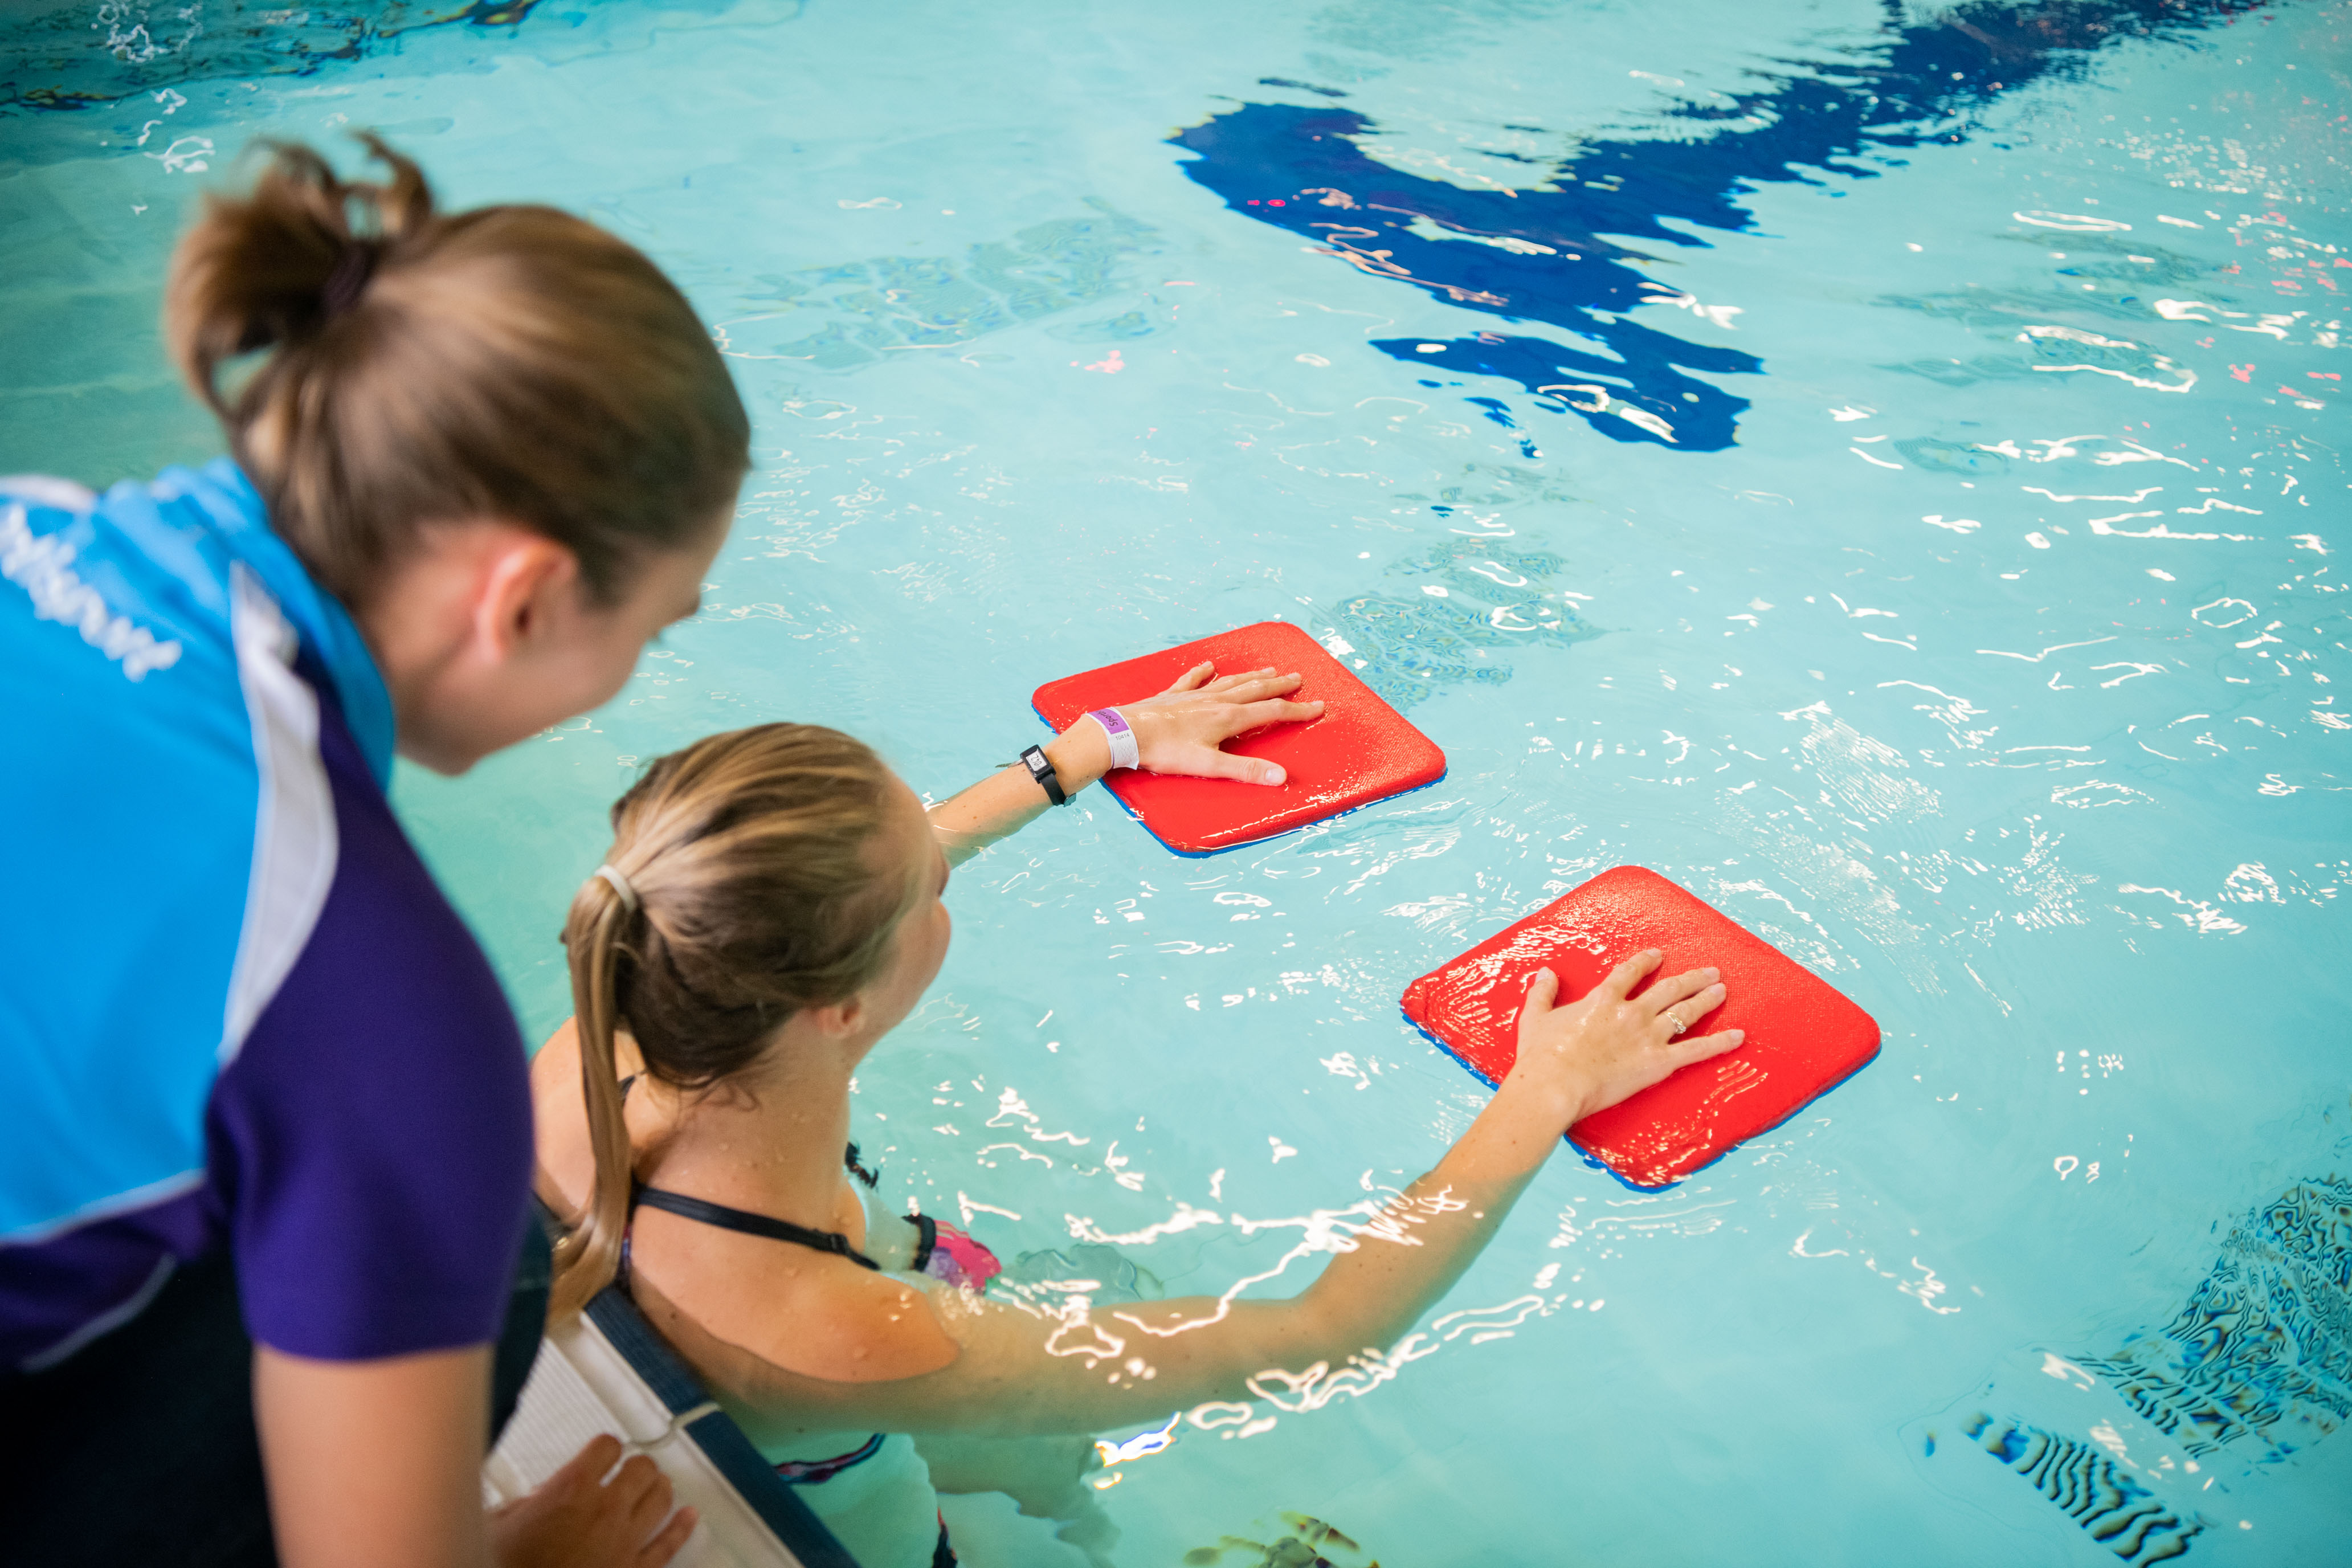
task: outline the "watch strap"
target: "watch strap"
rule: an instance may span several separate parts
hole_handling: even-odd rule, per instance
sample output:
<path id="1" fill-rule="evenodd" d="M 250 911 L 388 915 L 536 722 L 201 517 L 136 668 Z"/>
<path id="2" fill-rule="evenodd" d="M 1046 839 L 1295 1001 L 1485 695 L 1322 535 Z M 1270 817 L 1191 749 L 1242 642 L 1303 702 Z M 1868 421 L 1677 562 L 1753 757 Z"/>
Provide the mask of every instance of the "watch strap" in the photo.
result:
<path id="1" fill-rule="evenodd" d="M 1062 787 L 1053 765 L 1041 746 L 1033 745 L 1021 752 L 1019 759 L 1045 792 L 1053 806 L 1068 805 L 1070 797 Z"/>

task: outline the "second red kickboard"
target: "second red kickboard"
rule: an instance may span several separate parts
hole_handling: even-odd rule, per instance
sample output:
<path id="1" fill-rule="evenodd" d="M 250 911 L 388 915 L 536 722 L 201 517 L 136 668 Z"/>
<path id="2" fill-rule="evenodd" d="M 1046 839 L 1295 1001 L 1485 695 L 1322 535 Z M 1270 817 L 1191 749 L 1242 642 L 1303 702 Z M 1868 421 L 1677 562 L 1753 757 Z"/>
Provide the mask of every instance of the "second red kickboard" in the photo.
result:
<path id="1" fill-rule="evenodd" d="M 1286 622 L 1265 622 L 1050 682 L 1036 689 L 1032 701 L 1041 717 L 1058 731 L 1092 710 L 1124 705 L 1160 693 L 1192 667 L 1210 659 L 1220 676 L 1267 668 L 1304 677 L 1295 700 L 1326 702 L 1324 715 L 1313 721 L 1269 726 L 1228 742 L 1226 752 L 1279 763 L 1287 776 L 1281 786 L 1119 770 L 1106 776 L 1107 786 L 1165 846 L 1180 854 L 1203 855 L 1257 841 L 1438 780 L 1446 771 L 1441 750 L 1298 626 Z"/>
<path id="2" fill-rule="evenodd" d="M 1516 1061 L 1517 1021 L 1530 975 L 1548 963 L 1559 976 L 1562 1003 L 1583 997 L 1620 962 L 1649 947 L 1663 951 L 1658 977 L 1712 964 L 1729 993 L 1724 1005 L 1692 1026 L 1692 1034 L 1745 1029 L 1744 1044 L 1727 1054 L 1691 1066 L 1570 1128 L 1568 1138 L 1632 1186 L 1670 1186 L 1744 1141 L 1775 1126 L 1870 1061 L 1877 1053 L 1881 1033 L 1870 1015 L 1811 972 L 1679 886 L 1643 868 L 1619 867 L 1604 872 L 1408 986 L 1402 1004 L 1408 1017 L 1484 1080 L 1498 1084 Z"/>

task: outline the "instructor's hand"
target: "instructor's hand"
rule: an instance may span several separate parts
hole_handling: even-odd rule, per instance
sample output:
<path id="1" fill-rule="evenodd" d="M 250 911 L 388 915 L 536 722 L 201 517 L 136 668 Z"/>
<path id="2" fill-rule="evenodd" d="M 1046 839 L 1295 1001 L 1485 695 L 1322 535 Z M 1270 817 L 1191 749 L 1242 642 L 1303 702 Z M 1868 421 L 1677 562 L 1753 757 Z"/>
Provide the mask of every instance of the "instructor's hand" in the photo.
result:
<path id="1" fill-rule="evenodd" d="M 1685 1065 L 1724 1053 L 1743 1043 L 1745 1032 L 1735 1029 L 1698 1037 L 1686 1033 L 1689 1025 L 1721 1005 L 1727 994 L 1714 968 L 1703 968 L 1660 980 L 1637 997 L 1630 994 L 1663 961 L 1660 952 L 1649 949 L 1620 963 L 1586 995 L 1574 1003 L 1558 1006 L 1559 978 L 1549 967 L 1537 972 L 1519 1018 L 1517 1057 L 1509 1076 L 1526 1092 L 1540 1093 L 1560 1119 L 1561 1130 L 1657 1082 Z"/>
<path id="2" fill-rule="evenodd" d="M 685 1544 L 698 1520 L 692 1507 L 672 1510 L 671 1483 L 652 1460 L 640 1454 L 622 1463 L 622 1444 L 611 1436 L 599 1436 L 533 1492 L 491 1512 L 489 1522 L 494 1556 L 500 1568 L 664 1568 Z"/>
<path id="3" fill-rule="evenodd" d="M 1320 718 L 1326 704 L 1286 700 L 1301 684 L 1302 676 L 1270 668 L 1218 677 L 1213 663 L 1203 662 L 1182 675 L 1165 693 L 1118 709 L 1134 732 L 1143 770 L 1155 773 L 1226 778 L 1271 786 L 1285 783 L 1285 770 L 1271 762 L 1229 754 L 1219 749 L 1229 739 L 1271 724 Z"/>

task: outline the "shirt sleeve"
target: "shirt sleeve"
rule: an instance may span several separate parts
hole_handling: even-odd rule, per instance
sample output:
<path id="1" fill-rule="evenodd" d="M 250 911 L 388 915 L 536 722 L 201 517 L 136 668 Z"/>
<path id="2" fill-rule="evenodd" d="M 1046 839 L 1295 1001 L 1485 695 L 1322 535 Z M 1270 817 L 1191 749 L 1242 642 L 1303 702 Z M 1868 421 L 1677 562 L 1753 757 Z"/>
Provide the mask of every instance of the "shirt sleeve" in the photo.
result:
<path id="1" fill-rule="evenodd" d="M 361 1361 L 483 1343 L 497 1338 L 527 1216 L 532 1150 L 526 1056 L 514 1018 L 488 961 L 414 852 L 339 721 L 322 712 L 320 747 L 335 798 L 337 868 L 319 921 L 289 976 L 217 1082 L 208 1114 L 207 1158 L 232 1241 L 248 1329 L 255 1341 L 296 1356 Z"/>

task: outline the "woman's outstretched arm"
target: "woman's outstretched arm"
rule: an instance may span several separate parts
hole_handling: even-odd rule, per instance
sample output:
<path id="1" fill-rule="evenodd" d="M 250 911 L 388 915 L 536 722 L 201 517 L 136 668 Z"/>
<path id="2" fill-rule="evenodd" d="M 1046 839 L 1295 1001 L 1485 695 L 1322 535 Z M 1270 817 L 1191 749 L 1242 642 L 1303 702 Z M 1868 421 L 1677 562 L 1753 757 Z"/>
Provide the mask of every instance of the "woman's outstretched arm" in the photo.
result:
<path id="1" fill-rule="evenodd" d="M 1220 749 L 1225 741 L 1265 725 L 1319 718 L 1324 704 L 1286 700 L 1302 677 L 1267 669 L 1217 677 L 1205 661 L 1181 677 L 1165 693 L 1118 708 L 1135 735 L 1143 770 L 1158 773 L 1227 778 L 1262 785 L 1280 784 L 1284 774 L 1275 763 L 1227 754 Z M 929 809 L 933 828 L 951 864 L 960 863 L 1026 825 L 1048 807 L 1048 798 L 1026 767 L 1017 763 L 1004 768 Z M 1111 770 L 1109 736 L 1092 718 L 1082 718 L 1043 748 L 1066 795 L 1074 796 Z"/>
<path id="2" fill-rule="evenodd" d="M 1694 970 L 1631 994 L 1659 964 L 1653 951 L 1624 962 L 1588 995 L 1562 1007 L 1549 970 L 1536 976 L 1519 1021 L 1517 1062 L 1487 1107 L 1434 1169 L 1389 1202 L 1327 1215 L 1338 1255 L 1307 1289 L 1286 1301 L 1201 1297 L 1055 1314 L 877 1278 L 870 1289 L 898 1293 L 898 1306 L 877 1300 L 872 1341 L 856 1352 L 863 1377 L 822 1379 L 784 1372 L 792 1325 L 775 1325 L 775 1345 L 721 1343 L 669 1310 L 660 1322 L 727 1397 L 757 1424 L 783 1419 L 893 1431 L 1022 1434 L 1095 1431 L 1149 1422 L 1205 1401 L 1249 1399 L 1252 1380 L 1387 1352 L 1475 1260 L 1569 1126 L 1686 1066 L 1739 1045 L 1738 1030 L 1695 1037 L 1676 1027 L 1719 1006 L 1725 993 L 1713 969 Z"/>

